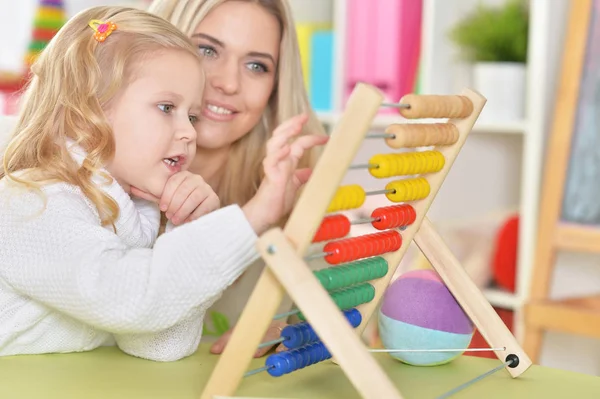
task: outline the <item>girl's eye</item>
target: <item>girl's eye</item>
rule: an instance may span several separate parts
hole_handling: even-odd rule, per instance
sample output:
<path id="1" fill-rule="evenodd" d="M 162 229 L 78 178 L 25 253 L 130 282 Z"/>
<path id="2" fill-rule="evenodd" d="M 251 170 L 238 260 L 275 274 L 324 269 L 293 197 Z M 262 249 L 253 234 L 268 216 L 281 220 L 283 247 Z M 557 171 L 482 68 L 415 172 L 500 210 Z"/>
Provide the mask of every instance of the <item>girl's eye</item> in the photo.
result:
<path id="1" fill-rule="evenodd" d="M 198 117 L 194 115 L 189 115 L 189 121 L 190 121 L 192 125 L 196 124 L 198 120 Z"/>
<path id="2" fill-rule="evenodd" d="M 199 48 L 200 55 L 207 57 L 215 57 L 216 55 L 216 50 L 212 47 L 204 45 L 200 45 Z"/>
<path id="3" fill-rule="evenodd" d="M 253 72 L 257 72 L 261 73 L 268 72 L 268 70 L 267 66 L 261 63 L 253 62 L 252 62 L 247 65 L 248 69 L 252 71 Z"/>
<path id="4" fill-rule="evenodd" d="M 170 113 L 174 107 L 173 105 L 169 104 L 159 104 L 158 106 L 161 111 L 165 113 Z"/>

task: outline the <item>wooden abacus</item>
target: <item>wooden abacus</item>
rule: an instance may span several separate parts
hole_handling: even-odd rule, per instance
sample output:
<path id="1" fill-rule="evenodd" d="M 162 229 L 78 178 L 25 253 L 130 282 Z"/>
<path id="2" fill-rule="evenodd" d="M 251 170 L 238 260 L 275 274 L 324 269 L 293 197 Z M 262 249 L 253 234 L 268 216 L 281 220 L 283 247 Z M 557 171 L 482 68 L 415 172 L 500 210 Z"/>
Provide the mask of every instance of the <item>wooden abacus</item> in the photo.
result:
<path id="1" fill-rule="evenodd" d="M 406 148 L 410 151 L 373 156 L 367 166 L 374 177 L 405 176 L 400 180 L 389 182 L 383 191 L 392 202 L 399 204 L 373 211 L 372 225 L 381 232 L 346 239 L 350 226 L 345 216 L 334 212 L 360 207 L 368 193 L 359 185 L 339 186 L 368 132 L 373 119 L 383 104 L 380 90 L 363 83 L 357 85 L 349 99 L 344 113 L 332 134 L 284 229 L 275 228 L 262 235 L 258 242 L 259 251 L 267 264 L 202 394 L 202 399 L 233 395 L 237 389 L 286 292 L 297 305 L 296 313 L 307 322 L 297 326 L 301 335 L 281 337 L 289 351 L 269 356 L 262 371 L 278 376 L 333 357 L 362 397 L 375 399 L 403 397 L 368 351 L 360 337 L 409 245 L 413 240 L 429 261 L 503 364 L 498 369 L 506 368 L 512 377 L 517 377 L 530 366 L 531 362 L 514 337 L 434 229 L 426 214 L 486 102 L 484 96 L 467 89 L 459 95 L 406 95 L 396 106 L 406 119 L 450 118 L 444 123 L 393 124 L 387 128 L 385 139 L 390 148 Z M 307 266 L 306 250 L 314 242 L 326 242 L 323 251 L 325 261 L 335 266 L 314 272 Z M 343 270 L 354 270 L 340 279 Z M 434 147 L 430 150 L 419 151 L 418 147 Z"/>

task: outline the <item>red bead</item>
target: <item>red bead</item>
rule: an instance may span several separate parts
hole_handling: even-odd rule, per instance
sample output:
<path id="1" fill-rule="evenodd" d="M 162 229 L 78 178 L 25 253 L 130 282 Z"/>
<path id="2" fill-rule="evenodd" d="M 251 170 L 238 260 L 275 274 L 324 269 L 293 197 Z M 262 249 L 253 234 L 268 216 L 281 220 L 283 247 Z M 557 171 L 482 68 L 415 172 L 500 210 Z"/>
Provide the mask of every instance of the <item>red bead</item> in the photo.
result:
<path id="1" fill-rule="evenodd" d="M 379 230 L 393 229 L 398 227 L 407 226 L 413 223 L 416 219 L 416 212 L 413 206 L 405 204 L 400 205 L 396 205 L 378 208 L 373 211 L 370 217 L 377 219 L 372 222 L 373 227 Z"/>
<path id="2" fill-rule="evenodd" d="M 378 255 L 398 250 L 402 244 L 402 238 L 400 234 L 397 230 L 388 230 L 383 232 L 371 234 L 330 242 L 325 245 L 323 251 L 328 254 L 324 259 L 330 264 L 338 264 Z"/>
<path id="3" fill-rule="evenodd" d="M 313 242 L 321 242 L 330 240 L 335 239 L 342 238 L 349 234 L 351 226 L 349 219 L 345 216 L 340 214 L 341 215 L 336 215 L 326 216 L 323 220 L 320 226 L 313 239 Z"/>

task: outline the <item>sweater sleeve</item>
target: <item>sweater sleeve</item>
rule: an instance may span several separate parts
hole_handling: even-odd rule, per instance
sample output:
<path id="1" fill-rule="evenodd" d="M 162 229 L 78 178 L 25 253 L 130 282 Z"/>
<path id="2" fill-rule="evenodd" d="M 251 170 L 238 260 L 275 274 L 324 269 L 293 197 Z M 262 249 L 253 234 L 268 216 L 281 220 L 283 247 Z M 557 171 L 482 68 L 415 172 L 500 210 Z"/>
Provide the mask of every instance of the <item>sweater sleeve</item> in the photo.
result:
<path id="1" fill-rule="evenodd" d="M 117 346 L 124 352 L 130 355 L 155 361 L 161 361 L 165 362 L 174 361 L 190 356 L 197 351 L 202 336 L 203 320 L 210 303 L 208 303 L 193 310 L 188 317 L 182 320 L 173 326 L 157 332 L 147 333 L 115 334 L 114 336 Z"/>
<path id="2" fill-rule="evenodd" d="M 158 235 L 160 224 L 160 213 L 158 205 L 144 199 L 131 197 L 121 187 L 115 180 L 108 186 L 104 186 L 104 191 L 115 199 L 121 208 L 119 216 L 115 224 L 117 230 L 128 245 L 136 247 L 151 247 L 155 241 Z"/>
<path id="3" fill-rule="evenodd" d="M 36 213 L 42 200 L 33 201 L 31 193 L 0 207 L 0 278 L 14 290 L 31 299 L 97 328 L 116 334 L 143 334 L 160 332 L 195 317 L 198 311 L 210 305 L 258 256 L 255 246 L 256 236 L 240 208 L 236 206 L 225 207 L 159 237 L 153 248 L 133 248 L 125 243 L 112 231 L 112 227 L 102 227 L 88 203 L 77 193 L 62 191 L 48 196 L 45 211 Z"/>

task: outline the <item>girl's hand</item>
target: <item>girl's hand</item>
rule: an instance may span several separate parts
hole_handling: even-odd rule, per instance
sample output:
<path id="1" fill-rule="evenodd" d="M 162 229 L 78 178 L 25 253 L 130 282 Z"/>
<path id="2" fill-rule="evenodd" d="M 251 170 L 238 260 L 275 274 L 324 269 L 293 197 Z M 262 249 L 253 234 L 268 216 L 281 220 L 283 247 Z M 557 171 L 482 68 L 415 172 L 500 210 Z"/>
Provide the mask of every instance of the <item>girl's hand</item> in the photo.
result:
<path id="1" fill-rule="evenodd" d="M 309 168 L 297 169 L 298 164 L 305 152 L 318 145 L 324 145 L 329 137 L 322 135 L 306 135 L 296 138 L 302 131 L 303 127 L 307 120 L 307 115 L 303 114 L 288 120 L 276 128 L 271 139 L 267 143 L 267 153 L 263 163 L 265 176 L 256 194 L 244 208 L 245 213 L 257 234 L 260 234 L 291 211 L 298 191 L 302 185 L 306 183 L 313 171 Z"/>
<path id="2" fill-rule="evenodd" d="M 188 171 L 182 171 L 172 175 L 168 180 L 163 191 L 160 198 L 146 192 L 140 190 L 135 187 L 131 186 L 131 194 L 154 202 L 159 204 L 159 208 L 174 225 L 178 225 L 189 222 L 215 210 L 220 207 L 220 201 L 217 195 L 201 176 L 192 173 Z"/>
<path id="3" fill-rule="evenodd" d="M 279 338 L 282 330 L 288 325 L 285 322 L 276 320 L 272 322 L 270 326 L 267 330 L 261 342 L 266 342 L 275 340 Z M 210 347 L 210 352 L 214 354 L 221 354 L 226 346 L 233 331 L 232 328 L 219 337 L 219 339 Z M 271 345 L 258 349 L 255 353 L 254 357 L 258 358 L 263 356 L 275 345 Z M 281 344 L 276 348 L 276 352 L 280 352 L 287 349 Z"/>

